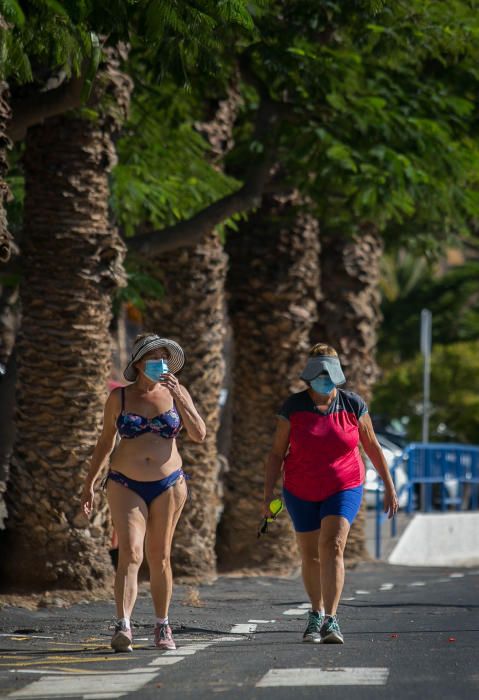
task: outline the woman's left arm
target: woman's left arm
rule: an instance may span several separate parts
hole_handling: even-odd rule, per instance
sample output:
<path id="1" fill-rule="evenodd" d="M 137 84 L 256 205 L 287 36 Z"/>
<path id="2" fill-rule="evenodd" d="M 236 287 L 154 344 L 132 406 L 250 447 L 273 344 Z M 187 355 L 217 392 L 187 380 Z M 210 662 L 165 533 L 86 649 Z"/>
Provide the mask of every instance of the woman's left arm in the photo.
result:
<path id="1" fill-rule="evenodd" d="M 192 399 L 189 393 L 184 386 L 180 385 L 177 378 L 171 373 L 165 373 L 161 378 L 161 382 L 165 384 L 172 396 L 187 432 L 189 438 L 195 442 L 203 442 L 206 436 L 206 427 L 204 422 L 195 407 Z"/>
<path id="2" fill-rule="evenodd" d="M 367 412 L 359 418 L 359 433 L 361 444 L 383 482 L 385 487 L 384 506 L 384 511 L 388 513 L 390 519 L 398 510 L 398 501 L 393 481 L 386 461 L 380 445 L 375 434 L 371 419 L 369 414 Z"/>

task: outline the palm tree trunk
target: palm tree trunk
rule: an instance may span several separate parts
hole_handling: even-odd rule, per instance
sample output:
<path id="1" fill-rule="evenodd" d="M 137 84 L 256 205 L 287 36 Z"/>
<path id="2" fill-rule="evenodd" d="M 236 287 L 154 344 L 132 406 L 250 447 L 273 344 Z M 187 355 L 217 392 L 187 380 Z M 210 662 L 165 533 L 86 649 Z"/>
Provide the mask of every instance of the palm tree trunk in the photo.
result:
<path id="1" fill-rule="evenodd" d="M 108 519 L 104 496 L 97 497 L 95 516 L 87 523 L 79 513 L 79 499 L 89 459 L 102 422 L 102 410 L 110 368 L 111 348 L 109 328 L 111 317 L 111 298 L 124 277 L 122 265 L 124 246 L 116 229 L 109 224 L 109 173 L 116 160 L 113 140 L 125 115 L 132 82 L 120 72 L 112 54 L 98 82 L 98 97 L 106 107 L 99 106 L 97 120 L 73 113 L 50 119 L 28 131 L 24 161 L 26 186 L 23 253 L 24 273 L 21 291 L 23 317 L 17 344 L 17 432 L 7 493 L 8 523 L 8 545 L 3 557 L 5 574 L 18 585 L 90 588 L 101 585 L 110 572 L 108 553 Z"/>
<path id="2" fill-rule="evenodd" d="M 7 219 L 4 204 L 11 197 L 10 192 L 5 180 L 8 167 L 6 152 L 10 145 L 10 141 L 6 133 L 8 123 L 11 117 L 8 86 L 5 82 L 0 81 L 0 262 L 6 262 L 16 249 L 12 236 L 8 229 Z"/>
<path id="3" fill-rule="evenodd" d="M 318 307 L 318 320 L 313 329 L 312 342 L 327 342 L 338 350 L 348 382 L 347 387 L 360 394 L 367 402 L 371 399 L 373 387 L 379 373 L 376 357 L 377 331 L 381 320 L 380 305 L 380 262 L 383 251 L 383 244 L 381 238 L 372 228 L 353 238 L 348 238 L 337 235 L 322 235 L 321 267 L 322 285 L 322 298 Z"/>
<path id="4" fill-rule="evenodd" d="M 223 346 L 224 342 L 224 290 L 227 260 L 223 247 L 217 235 L 213 232 L 203 243 L 190 248 L 182 248 L 167 256 L 163 256 L 157 260 L 165 290 L 165 299 L 148 303 L 145 315 L 149 328 L 180 343 L 185 350 L 186 362 L 180 380 L 188 389 L 207 426 L 207 435 L 203 444 L 193 443 L 180 433 L 179 446 L 185 470 L 191 477 L 189 484 L 191 498 L 187 501 L 174 538 L 172 558 L 175 575 L 200 581 L 211 580 L 216 574 L 215 542 L 219 507 L 219 478 L 220 464 L 217 449 L 217 433 L 219 425 L 219 403 L 224 374 Z"/>
<path id="5" fill-rule="evenodd" d="M 377 330 L 381 320 L 379 283 L 380 279 L 380 262 L 383 250 L 382 239 L 372 227 L 353 238 L 337 235 L 323 235 L 321 257 L 322 298 L 318 306 L 318 320 L 313 329 L 312 342 L 325 342 L 336 348 L 340 356 L 347 381 L 347 388 L 360 394 L 368 403 L 371 399 L 373 386 L 378 377 L 379 371 L 376 359 Z M 365 539 L 365 504 L 352 526 L 345 554 L 347 562 L 351 564 L 367 557 Z"/>
<path id="6" fill-rule="evenodd" d="M 311 329 L 316 318 L 317 296 L 319 289 L 318 261 L 319 239 L 317 222 L 300 207 L 301 197 L 295 192 L 289 195 L 266 197 L 261 208 L 242 225 L 238 234 L 230 237 L 227 248 L 231 259 L 228 283 L 235 350 L 232 441 L 229 468 L 225 480 L 225 508 L 219 532 L 218 550 L 221 566 L 226 569 L 266 567 L 270 570 L 285 571 L 298 561 L 293 532 L 285 513 L 271 527 L 271 532 L 258 541 L 256 533 L 260 521 L 263 492 L 263 465 L 271 446 L 278 408 L 290 392 L 302 389 L 304 385 L 298 378 L 307 354 Z"/>
<path id="7" fill-rule="evenodd" d="M 181 376 L 207 426 L 207 436 L 202 444 L 191 443 L 181 434 L 179 447 L 186 472 L 191 476 L 190 489 L 191 498 L 187 503 L 178 525 L 173 544 L 172 561 L 176 576 L 201 581 L 210 580 L 216 576 L 216 557 L 215 553 L 216 531 L 221 509 L 221 473 L 224 468 L 224 457 L 218 453 L 217 436 L 220 423 L 220 398 L 225 376 L 224 347 L 226 331 L 225 302 L 224 294 L 227 265 L 227 257 L 217 234 L 212 232 L 198 245 L 180 248 L 171 253 L 158 256 L 157 264 L 165 291 L 164 300 L 147 303 L 147 326 L 159 333 L 177 340 L 185 349 L 187 361 Z M 205 121 L 196 123 L 195 128 L 209 141 L 211 162 L 217 169 L 222 169 L 224 157 L 233 145 L 232 132 L 241 99 L 236 86 L 232 83 L 224 100 L 212 104 L 211 117 Z"/>

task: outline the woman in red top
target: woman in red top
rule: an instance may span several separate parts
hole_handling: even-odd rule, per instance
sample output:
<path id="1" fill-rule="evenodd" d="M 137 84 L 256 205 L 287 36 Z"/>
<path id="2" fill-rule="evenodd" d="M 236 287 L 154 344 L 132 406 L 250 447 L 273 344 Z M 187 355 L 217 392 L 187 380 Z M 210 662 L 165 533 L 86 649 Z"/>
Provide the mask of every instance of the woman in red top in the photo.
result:
<path id="1" fill-rule="evenodd" d="M 310 352 L 310 356 L 301 377 L 309 385 L 305 391 L 291 395 L 281 407 L 272 448 L 266 463 L 263 514 L 271 517 L 269 506 L 277 479 L 283 469 L 283 498 L 293 523 L 301 556 L 303 582 L 312 606 L 303 642 L 344 643 L 336 613 L 344 582 L 344 566 L 343 555 L 350 527 L 360 508 L 363 493 L 364 467 L 359 450 L 360 442 L 384 483 L 384 509 L 392 518 L 398 508 L 397 496 L 383 453 L 375 435 L 366 404 L 358 394 L 337 388 L 346 382 L 336 350 L 324 344 L 316 344 Z"/>

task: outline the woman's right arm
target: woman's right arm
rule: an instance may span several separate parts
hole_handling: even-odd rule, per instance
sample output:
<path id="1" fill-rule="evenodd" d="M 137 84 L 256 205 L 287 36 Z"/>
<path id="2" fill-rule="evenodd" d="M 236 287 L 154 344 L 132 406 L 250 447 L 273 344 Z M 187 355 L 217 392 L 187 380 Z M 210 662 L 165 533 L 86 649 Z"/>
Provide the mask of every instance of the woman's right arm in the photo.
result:
<path id="1" fill-rule="evenodd" d="M 289 444 L 290 432 L 290 422 L 283 418 L 278 418 L 276 430 L 271 450 L 267 458 L 265 467 L 263 515 L 271 518 L 272 514 L 269 508 L 269 503 L 273 498 L 275 485 L 278 479 Z"/>
<path id="2" fill-rule="evenodd" d="M 94 489 L 97 478 L 114 448 L 117 430 L 116 421 L 119 411 L 119 389 L 116 389 L 110 393 L 105 405 L 103 425 L 102 430 L 95 447 L 91 458 L 89 470 L 84 485 L 81 497 L 81 510 L 87 517 L 91 514 L 93 507 Z"/>

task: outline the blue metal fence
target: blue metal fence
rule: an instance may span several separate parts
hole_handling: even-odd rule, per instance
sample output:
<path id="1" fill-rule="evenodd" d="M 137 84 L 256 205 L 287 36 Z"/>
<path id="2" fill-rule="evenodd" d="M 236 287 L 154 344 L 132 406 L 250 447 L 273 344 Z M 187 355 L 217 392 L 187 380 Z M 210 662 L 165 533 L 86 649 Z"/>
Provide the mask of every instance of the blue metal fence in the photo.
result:
<path id="1" fill-rule="evenodd" d="M 390 470 L 395 481 L 397 469 L 403 468 L 407 475 L 407 480 L 400 489 L 402 493 L 405 489 L 408 494 L 406 512 L 410 513 L 416 510 L 427 512 L 437 509 L 444 511 L 453 508 L 457 510 L 477 510 L 479 506 L 479 446 L 473 446 L 449 443 L 411 443 L 405 449 L 402 455 L 396 458 Z M 378 489 L 376 493 L 376 557 L 381 558 L 381 533 L 382 525 L 387 516 L 382 511 L 382 492 Z M 391 521 L 391 537 L 396 536 L 398 526 L 394 517 Z"/>

